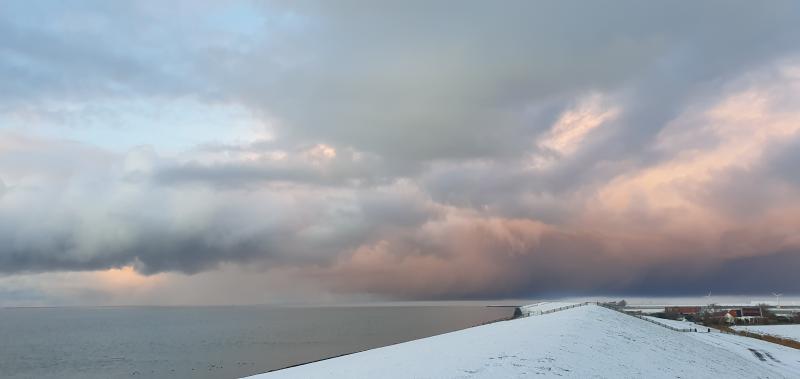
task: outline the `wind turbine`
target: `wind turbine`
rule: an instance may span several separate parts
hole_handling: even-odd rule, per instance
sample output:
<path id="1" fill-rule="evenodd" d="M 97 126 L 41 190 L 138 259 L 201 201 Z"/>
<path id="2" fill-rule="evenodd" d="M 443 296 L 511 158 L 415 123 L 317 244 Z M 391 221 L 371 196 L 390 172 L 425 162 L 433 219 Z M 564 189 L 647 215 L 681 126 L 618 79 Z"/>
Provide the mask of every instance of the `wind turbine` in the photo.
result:
<path id="1" fill-rule="evenodd" d="M 711 292 L 710 290 L 706 296 L 705 296 L 707 300 L 707 308 L 706 312 L 710 313 L 715 311 L 714 307 L 713 307 L 710 298 L 711 300 Z"/>
<path id="2" fill-rule="evenodd" d="M 784 295 L 782 294 L 774 293 L 772 294 L 776 297 L 777 307 L 779 310 L 780 308 L 780 296 Z"/>

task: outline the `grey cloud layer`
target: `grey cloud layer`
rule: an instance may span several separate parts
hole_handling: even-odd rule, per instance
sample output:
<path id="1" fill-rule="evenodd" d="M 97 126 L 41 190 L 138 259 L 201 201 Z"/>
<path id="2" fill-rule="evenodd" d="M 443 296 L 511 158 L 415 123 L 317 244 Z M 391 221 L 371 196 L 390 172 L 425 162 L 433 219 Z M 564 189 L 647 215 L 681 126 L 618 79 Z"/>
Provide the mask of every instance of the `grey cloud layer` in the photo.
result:
<path id="1" fill-rule="evenodd" d="M 234 72 L 226 72 L 247 96 L 242 99 L 286 119 L 292 127 L 284 132 L 296 138 L 319 138 L 401 160 L 514 156 L 530 148 L 529 141 L 547 128 L 553 109 L 563 108 L 575 95 L 590 90 L 628 92 L 625 114 L 606 135 L 598 136 L 595 151 L 587 154 L 586 161 L 637 155 L 682 106 L 718 81 L 797 49 L 800 28 L 796 24 L 797 3 L 781 2 L 767 8 L 745 2 L 705 2 L 688 4 L 624 2 L 512 2 L 502 5 L 466 1 L 458 5 L 424 2 L 405 2 L 391 6 L 330 4 L 305 8 L 314 27 L 299 35 L 295 48 L 288 47 L 280 52 L 297 55 L 299 63 L 272 76 L 269 70 L 251 69 L 245 56 Z M 267 62 L 271 52 L 268 48 L 260 57 Z"/>
<path id="2" fill-rule="evenodd" d="M 81 9 L 54 7 L 41 15 L 57 21 L 45 29 L 24 17 L 16 17 L 12 7 L 2 24 L 3 65 L 0 71 L 15 98 L 49 98 L 181 95 L 234 100 L 283 120 L 288 126 L 277 132 L 294 139 L 350 146 L 400 162 L 434 159 L 513 156 L 530 148 L 529 140 L 546 129 L 554 111 L 565 108 L 575 95 L 587 91 L 627 91 L 625 116 L 596 141 L 596 147 L 585 160 L 638 155 L 651 139 L 689 101 L 693 101 L 725 78 L 795 51 L 800 33 L 797 2 L 779 1 L 766 6 L 745 2 L 708 1 L 690 4 L 625 2 L 552 2 L 510 2 L 501 6 L 480 2 L 443 3 L 407 2 L 400 4 L 317 3 L 264 7 L 265 33 L 248 36 L 239 46 L 227 42 L 239 40 L 214 36 L 215 29 L 202 21 L 218 8 L 206 5 L 157 7 L 146 4 L 121 8 L 100 3 Z M 190 27 L 193 17 L 200 27 Z"/>

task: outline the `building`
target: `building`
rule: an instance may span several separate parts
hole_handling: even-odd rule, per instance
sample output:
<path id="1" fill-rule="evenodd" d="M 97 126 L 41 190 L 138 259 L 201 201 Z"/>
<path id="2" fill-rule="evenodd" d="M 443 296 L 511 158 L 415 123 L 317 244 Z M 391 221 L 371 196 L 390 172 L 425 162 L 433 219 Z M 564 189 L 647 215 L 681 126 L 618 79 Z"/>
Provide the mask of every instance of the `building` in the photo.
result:
<path id="1" fill-rule="evenodd" d="M 665 313 L 670 314 L 678 314 L 686 316 L 688 315 L 693 316 L 699 314 L 701 311 L 701 307 L 697 306 L 669 306 L 665 308 Z"/>
<path id="2" fill-rule="evenodd" d="M 739 317 L 763 317 L 762 311 L 760 307 L 744 307 L 742 308 L 741 309 L 741 316 Z"/>

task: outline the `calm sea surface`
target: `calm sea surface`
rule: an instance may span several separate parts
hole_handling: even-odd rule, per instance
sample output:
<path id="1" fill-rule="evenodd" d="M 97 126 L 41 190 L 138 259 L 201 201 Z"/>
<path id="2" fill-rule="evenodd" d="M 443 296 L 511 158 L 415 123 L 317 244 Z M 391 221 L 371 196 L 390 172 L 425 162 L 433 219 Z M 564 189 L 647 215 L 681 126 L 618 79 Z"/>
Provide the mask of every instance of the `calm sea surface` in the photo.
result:
<path id="1" fill-rule="evenodd" d="M 263 372 L 309 361 L 415 339 L 461 329 L 511 315 L 513 309 L 447 305 L 442 306 L 323 307 L 319 308 L 241 307 L 129 307 L 107 308 L 0 308 L 0 378 L 234 378 Z"/>

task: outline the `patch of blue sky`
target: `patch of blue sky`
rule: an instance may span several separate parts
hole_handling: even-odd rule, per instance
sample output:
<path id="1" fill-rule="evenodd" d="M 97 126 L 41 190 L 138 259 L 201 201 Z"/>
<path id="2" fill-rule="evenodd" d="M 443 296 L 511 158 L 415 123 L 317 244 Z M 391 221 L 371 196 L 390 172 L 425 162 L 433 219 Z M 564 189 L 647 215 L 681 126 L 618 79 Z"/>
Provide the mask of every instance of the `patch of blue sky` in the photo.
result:
<path id="1" fill-rule="evenodd" d="M 266 23 L 266 19 L 262 13 L 263 9 L 259 8 L 248 2 L 235 2 L 229 4 L 218 12 L 211 13 L 207 21 L 210 26 L 228 32 L 230 32 L 244 36 L 252 36 L 259 35 L 265 32 Z"/>
<path id="2" fill-rule="evenodd" d="M 125 151 L 137 146 L 150 146 L 163 153 L 178 153 L 202 144 L 217 142 L 235 143 L 254 140 L 269 135 L 263 123 L 247 109 L 233 104 L 211 104 L 188 99 L 145 98 L 147 99 L 100 100 L 87 103 L 76 103 L 56 102 L 0 113 L 0 130 L 36 135 L 41 137 L 73 140 L 114 151 Z"/>

